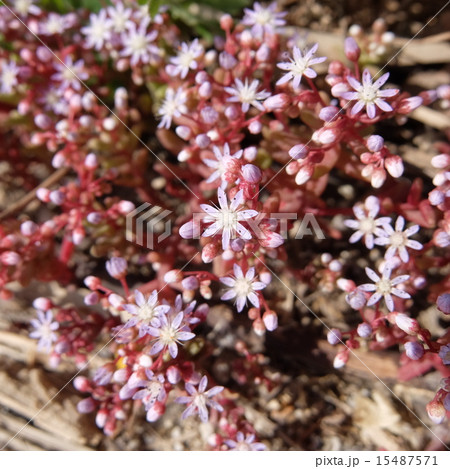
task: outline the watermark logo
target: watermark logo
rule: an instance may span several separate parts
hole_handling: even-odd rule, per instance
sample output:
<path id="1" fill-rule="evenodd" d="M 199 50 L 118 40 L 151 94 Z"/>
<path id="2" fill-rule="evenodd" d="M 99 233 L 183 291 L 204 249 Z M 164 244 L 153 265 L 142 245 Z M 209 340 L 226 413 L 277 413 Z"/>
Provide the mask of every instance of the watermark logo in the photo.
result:
<path id="1" fill-rule="evenodd" d="M 133 242 L 138 245 L 147 247 L 149 249 L 154 249 L 155 239 L 159 243 L 171 235 L 171 220 L 167 218 L 172 212 L 164 209 L 158 206 L 153 206 L 148 203 L 144 203 L 131 212 L 126 217 L 126 236 L 127 241 Z"/>

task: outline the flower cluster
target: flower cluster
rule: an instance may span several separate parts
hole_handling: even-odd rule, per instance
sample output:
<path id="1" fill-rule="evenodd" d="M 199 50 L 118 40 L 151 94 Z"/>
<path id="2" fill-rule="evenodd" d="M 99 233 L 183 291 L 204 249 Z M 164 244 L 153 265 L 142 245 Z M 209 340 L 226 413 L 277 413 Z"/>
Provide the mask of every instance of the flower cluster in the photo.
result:
<path id="1" fill-rule="evenodd" d="M 4 181 L 23 181 L 24 201 L 0 213 L 0 291 L 2 298 L 12 297 L 12 281 L 24 285 L 31 281 L 85 284 L 84 307 L 66 306 L 47 298 L 36 298 L 37 319 L 31 321 L 30 336 L 49 352 L 53 366 L 71 356 L 81 368 L 92 351 L 108 337 L 109 358 L 90 377 L 78 376 L 74 387 L 89 395 L 77 405 L 81 413 L 95 412 L 97 425 L 108 435 L 115 436 L 140 404 L 149 423 L 162 418 L 167 406 L 186 405 L 179 418 L 196 415 L 215 429 L 208 440 L 214 449 L 264 450 L 251 423 L 245 419 L 235 395 L 220 385 L 226 383 L 206 368 L 216 347 L 202 327 L 215 303 L 248 315 L 252 332 L 260 336 L 273 330 L 291 313 L 283 305 L 283 282 L 301 283 L 308 290 L 344 296 L 357 325 L 352 329 L 330 327 L 328 342 L 340 347 L 333 365 L 345 366 L 352 350 L 367 342 L 374 349 L 399 346 L 403 376 L 414 377 L 413 365 L 420 361 L 422 370 L 437 368 L 446 380 L 427 409 L 433 422 L 442 421 L 449 406 L 449 335 L 434 336 L 414 318 L 418 313 L 414 300 L 421 290 L 424 301 L 448 315 L 448 279 L 441 269 L 449 259 L 442 250 L 450 244 L 449 192 L 450 149 L 447 144 L 436 145 L 434 189 L 427 193 L 422 179 L 410 180 L 401 176 L 409 169 L 380 134 L 382 121 L 394 126 L 420 105 L 450 99 L 448 87 L 411 96 L 388 83 L 391 75 L 371 66 L 387 53 L 392 37 L 378 21 L 370 35 L 353 26 L 343 46 L 346 61 L 326 57 L 320 42 L 300 45 L 285 33 L 286 15 L 275 3 L 247 8 L 241 22 L 223 14 L 220 21 L 222 32 L 210 47 L 197 37 L 187 41 L 172 21 L 169 7 L 161 7 L 154 17 L 135 0 L 116 0 L 96 13 L 79 10 L 66 14 L 48 13 L 31 1 L 14 1 L 12 7 L 0 6 L 0 34 L 12 47 L 0 51 L 0 134 L 5 143 L 0 149 Z M 233 377 L 243 384 L 261 383 L 269 388 L 274 385 L 262 368 L 262 358 L 237 339 L 233 346 Z M 167 210 L 171 231 L 164 237 L 150 229 L 132 230 L 129 223 L 145 203 Z M 299 226 L 304 215 L 312 215 L 324 236 L 311 242 Z M 27 211 L 17 217 L 15 213 L 35 200 Z M 322 238 L 328 238 L 326 251 L 322 253 Z M 363 283 L 364 271 L 372 283 Z"/>

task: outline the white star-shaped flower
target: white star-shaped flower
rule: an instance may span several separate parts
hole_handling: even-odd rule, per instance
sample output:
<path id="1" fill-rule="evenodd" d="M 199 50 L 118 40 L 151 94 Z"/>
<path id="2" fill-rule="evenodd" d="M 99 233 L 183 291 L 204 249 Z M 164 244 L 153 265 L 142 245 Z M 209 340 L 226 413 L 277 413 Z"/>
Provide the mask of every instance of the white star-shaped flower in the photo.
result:
<path id="1" fill-rule="evenodd" d="M 234 86 L 230 87 L 225 87 L 225 91 L 232 96 L 226 100 L 230 102 L 242 102 L 242 111 L 247 112 L 251 105 L 264 112 L 264 106 L 259 102 L 270 96 L 270 92 L 264 91 L 257 91 L 259 84 L 259 80 L 254 79 L 250 85 L 249 85 L 247 77 L 244 84 L 239 78 L 236 78 Z"/>
<path id="2" fill-rule="evenodd" d="M 282 62 L 277 64 L 277 67 L 288 72 L 281 78 L 277 81 L 276 85 L 282 85 L 292 80 L 294 89 L 298 89 L 300 85 L 303 74 L 304 75 L 309 78 L 314 78 L 318 75 L 310 66 L 326 61 L 326 57 L 321 57 L 313 58 L 318 48 L 318 44 L 316 43 L 303 55 L 300 49 L 294 45 L 293 50 L 293 59 L 290 59 L 290 62 Z"/>

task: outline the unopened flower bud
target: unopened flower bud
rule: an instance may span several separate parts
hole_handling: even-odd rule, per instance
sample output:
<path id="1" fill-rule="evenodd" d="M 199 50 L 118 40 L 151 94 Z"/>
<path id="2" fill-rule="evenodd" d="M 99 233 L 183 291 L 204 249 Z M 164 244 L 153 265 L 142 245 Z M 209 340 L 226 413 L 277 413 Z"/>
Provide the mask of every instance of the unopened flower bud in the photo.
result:
<path id="1" fill-rule="evenodd" d="M 181 374 L 179 368 L 175 366 L 171 366 L 167 369 L 166 373 L 167 379 L 170 384 L 175 385 L 179 383 L 181 379 Z"/>
<path id="2" fill-rule="evenodd" d="M 96 404 L 94 400 L 90 397 L 87 398 L 82 400 L 78 402 L 77 407 L 77 409 L 79 413 L 84 414 L 92 412 L 96 408 Z"/>
<path id="3" fill-rule="evenodd" d="M 252 324 L 253 331 L 259 336 L 263 336 L 265 334 L 266 328 L 265 324 L 263 320 L 258 318 L 259 319 L 254 320 Z"/>
<path id="4" fill-rule="evenodd" d="M 332 345 L 335 345 L 341 342 L 342 337 L 342 333 L 338 329 L 334 328 L 330 330 L 329 330 L 327 334 L 327 338 L 328 342 Z"/>
<path id="5" fill-rule="evenodd" d="M 245 245 L 245 241 L 243 239 L 239 238 L 234 238 L 236 239 L 231 240 L 230 245 L 232 251 L 236 252 L 240 252 L 244 249 Z"/>
<path id="6" fill-rule="evenodd" d="M 238 107 L 233 105 L 227 106 L 224 113 L 228 120 L 233 121 L 237 119 L 239 115 L 240 112 Z"/>
<path id="7" fill-rule="evenodd" d="M 260 133 L 262 129 L 262 123 L 256 119 L 249 124 L 248 129 L 251 134 L 256 135 Z"/>
<path id="8" fill-rule="evenodd" d="M 219 118 L 219 114 L 218 113 L 213 107 L 207 106 L 202 109 L 200 113 L 203 121 L 206 124 L 212 125 L 216 123 L 217 122 Z M 209 133 L 207 135 L 209 139 L 210 138 Z"/>
<path id="9" fill-rule="evenodd" d="M 267 46 L 268 45 L 263 43 L 259 48 L 256 53 L 256 61 L 259 62 L 265 62 L 269 59 L 270 55 L 270 48 Z"/>
<path id="10" fill-rule="evenodd" d="M 210 82 L 205 82 L 201 84 L 198 90 L 198 93 L 201 98 L 207 99 L 211 97 L 212 95 L 212 86 Z"/>
<path id="11" fill-rule="evenodd" d="M 192 156 L 192 152 L 189 150 L 183 149 L 185 150 L 180 151 L 177 156 L 178 161 L 183 162 L 188 161 Z"/>
<path id="12" fill-rule="evenodd" d="M 413 360 L 419 360 L 423 357 L 424 353 L 424 349 L 422 345 L 420 343 L 413 341 L 409 341 L 411 342 L 407 342 L 404 344 L 405 350 L 405 352 L 408 357 Z"/>
<path id="13" fill-rule="evenodd" d="M 99 296 L 97 292 L 92 292 L 90 293 L 84 297 L 84 304 L 90 306 L 98 304 L 99 300 Z"/>
<path id="14" fill-rule="evenodd" d="M 297 185 L 301 185 L 305 183 L 312 177 L 314 170 L 313 166 L 308 164 L 308 165 L 301 167 L 295 178 L 295 181 Z"/>
<path id="15" fill-rule="evenodd" d="M 432 421 L 433 423 L 438 424 L 442 423 L 443 422 L 445 418 L 446 412 L 444 405 L 439 401 L 433 400 L 427 404 L 426 409 L 429 417 Z"/>
<path id="16" fill-rule="evenodd" d="M 91 92 L 87 92 L 82 96 L 81 101 L 81 103 L 83 107 L 86 111 L 92 111 L 94 108 L 96 103 L 96 99 L 95 95 Z"/>
<path id="17" fill-rule="evenodd" d="M 319 118 L 323 121 L 327 123 L 332 121 L 338 117 L 340 112 L 339 108 L 335 106 L 326 106 L 321 109 L 319 113 Z"/>
<path id="18" fill-rule="evenodd" d="M 84 279 L 84 283 L 89 289 L 93 290 L 97 290 L 101 285 L 101 280 L 97 277 L 93 276 L 89 276 Z"/>
<path id="19" fill-rule="evenodd" d="M 105 409 L 101 409 L 97 412 L 95 420 L 97 427 L 102 428 L 104 428 L 108 418 L 108 411 Z"/>
<path id="20" fill-rule="evenodd" d="M 180 269 L 175 269 L 168 272 L 164 275 L 164 281 L 167 283 L 174 283 L 179 282 L 183 280 L 183 275 Z"/>
<path id="21" fill-rule="evenodd" d="M 342 269 L 342 264 L 341 262 L 337 260 L 332 260 L 334 261 L 331 261 L 328 267 L 333 272 L 340 272 Z"/>
<path id="22" fill-rule="evenodd" d="M 420 327 L 418 323 L 415 319 L 409 317 L 405 314 L 401 313 L 399 313 L 395 315 L 395 322 L 397 326 L 398 327 L 405 332 L 410 335 L 416 334 L 420 329 Z"/>
<path id="23" fill-rule="evenodd" d="M 37 127 L 41 129 L 45 130 L 49 129 L 52 125 L 52 119 L 48 116 L 44 114 L 39 114 L 35 116 L 34 121 Z"/>
<path id="24" fill-rule="evenodd" d="M 55 154 L 52 159 L 52 166 L 56 169 L 58 169 L 62 167 L 66 164 L 66 159 L 63 153 L 59 152 Z"/>
<path id="25" fill-rule="evenodd" d="M 437 308 L 442 312 L 447 315 L 450 314 L 450 293 L 444 293 L 437 298 Z"/>
<path id="26" fill-rule="evenodd" d="M 384 138 L 378 135 L 371 135 L 371 136 L 367 138 L 366 145 L 368 149 L 372 152 L 376 152 L 381 150 L 382 149 L 384 145 Z"/>
<path id="27" fill-rule="evenodd" d="M 198 289 L 199 285 L 199 282 L 196 276 L 191 276 L 184 278 L 181 283 L 184 290 L 194 290 Z"/>
<path id="28" fill-rule="evenodd" d="M 450 166 L 450 155 L 448 154 L 443 153 L 433 157 L 431 160 L 431 165 L 435 168 L 440 169 L 444 169 L 449 166 Z"/>
<path id="29" fill-rule="evenodd" d="M 362 323 L 357 326 L 357 333 L 360 337 L 364 338 L 368 338 L 370 337 L 372 333 L 372 329 L 371 325 L 365 322 Z"/>
<path id="30" fill-rule="evenodd" d="M 165 410 L 165 406 L 162 402 L 156 401 L 154 405 L 148 410 L 146 416 L 146 420 L 149 422 L 155 422 L 164 414 Z"/>
<path id="31" fill-rule="evenodd" d="M 116 128 L 117 124 L 117 122 L 115 118 L 113 117 L 109 117 L 104 119 L 102 124 L 104 129 L 107 131 L 112 131 Z"/>
<path id="32" fill-rule="evenodd" d="M 257 148 L 253 146 L 245 149 L 243 155 L 245 160 L 250 161 L 250 162 L 255 160 L 257 155 Z"/>
<path id="33" fill-rule="evenodd" d="M 61 205 L 63 204 L 65 200 L 65 196 L 64 193 L 58 190 L 53 190 L 55 191 L 51 191 L 49 195 L 49 198 L 52 203 L 56 205 Z"/>
<path id="34" fill-rule="evenodd" d="M 84 376 L 78 376 L 73 380 L 73 384 L 75 388 L 75 389 L 81 392 L 88 392 L 90 385 L 88 378 Z"/>
<path id="35" fill-rule="evenodd" d="M 347 37 L 345 40 L 344 46 L 345 54 L 348 59 L 353 62 L 357 62 L 359 59 L 361 52 L 361 51 L 358 45 L 353 37 Z"/>
<path id="36" fill-rule="evenodd" d="M 233 26 L 233 21 L 232 16 L 228 14 L 225 14 L 221 16 L 220 21 L 220 27 L 225 31 L 226 31 L 230 30 Z"/>
<path id="37" fill-rule="evenodd" d="M 345 297 L 346 302 L 350 305 L 350 307 L 356 310 L 359 310 L 365 306 L 366 302 L 366 298 L 364 294 L 361 290 L 357 289 L 356 289 L 352 291 Z"/>
<path id="38" fill-rule="evenodd" d="M 270 310 L 268 310 L 263 314 L 262 319 L 267 330 L 270 331 L 274 331 L 278 326 L 278 319 L 277 315 L 274 311 Z"/>
<path id="39" fill-rule="evenodd" d="M 124 300 L 120 295 L 113 293 L 108 296 L 108 302 L 115 308 L 119 308 L 123 303 L 124 305 Z"/>
<path id="40" fill-rule="evenodd" d="M 121 110 L 126 108 L 128 99 L 128 93 L 125 87 L 120 87 L 118 88 L 117 88 L 114 94 L 114 102 L 115 108 Z"/>
<path id="41" fill-rule="evenodd" d="M 206 300 L 210 300 L 212 297 L 212 292 L 211 288 L 208 285 L 202 284 L 201 283 L 199 291 L 201 296 Z"/>
<path id="42" fill-rule="evenodd" d="M 93 153 L 89 153 L 86 157 L 84 163 L 85 167 L 89 169 L 94 169 L 98 167 L 98 164 L 96 155 Z"/>
<path id="43" fill-rule="evenodd" d="M 281 93 L 269 97 L 264 101 L 263 105 L 266 110 L 270 112 L 276 110 L 283 110 L 288 106 L 290 102 L 290 98 L 287 94 L 283 93 Z"/>
<path id="44" fill-rule="evenodd" d="M 408 98 L 402 99 L 396 108 L 396 112 L 399 114 L 407 114 L 411 112 L 422 105 L 423 103 L 423 98 L 419 96 L 415 96 Z"/>
<path id="45" fill-rule="evenodd" d="M 387 158 L 386 158 L 385 162 L 385 166 L 387 170 L 392 177 L 397 178 L 401 176 L 403 174 L 404 168 L 403 162 L 400 156 L 396 155 L 394 155 Z"/>
<path id="46" fill-rule="evenodd" d="M 298 144 L 293 147 L 289 150 L 289 156 L 294 159 L 296 160 L 305 158 L 308 154 L 308 148 L 307 146 L 302 144 Z"/>
<path id="47" fill-rule="evenodd" d="M 207 245 L 203 247 L 202 252 L 202 259 L 204 263 L 209 263 L 218 255 L 219 249 L 216 243 L 208 243 Z"/>
<path id="48" fill-rule="evenodd" d="M 86 218 L 89 223 L 96 225 L 100 223 L 102 219 L 102 214 L 98 212 L 92 212 L 88 214 Z"/>
<path id="49" fill-rule="evenodd" d="M 247 47 L 251 46 L 253 42 L 253 37 L 250 31 L 249 30 L 245 30 L 241 33 L 240 38 L 240 42 L 242 46 Z"/>
<path id="50" fill-rule="evenodd" d="M 20 227 L 21 232 L 23 235 L 28 237 L 31 236 L 38 231 L 39 226 L 32 221 L 30 220 L 23 222 Z"/>
<path id="51" fill-rule="evenodd" d="M 311 138 L 311 140 L 317 143 L 319 143 L 323 145 L 328 145 L 334 142 L 336 142 L 335 141 L 337 137 L 336 132 L 334 129 L 328 129 L 325 127 L 322 128 L 314 132 Z"/>
<path id="52" fill-rule="evenodd" d="M 49 202 L 50 198 L 49 199 L 50 194 L 50 190 L 46 188 L 42 187 L 40 188 L 38 188 L 36 192 L 36 197 L 43 202 Z"/>
<path id="53" fill-rule="evenodd" d="M 77 246 L 81 244 L 85 237 L 85 232 L 83 228 L 79 227 L 76 227 L 72 233 L 72 242 Z"/>
<path id="54" fill-rule="evenodd" d="M 189 140 L 192 134 L 192 132 L 190 128 L 182 125 L 183 126 L 177 126 L 175 130 L 175 132 L 178 136 L 184 140 Z"/>
<path id="55" fill-rule="evenodd" d="M 345 349 L 337 354 L 334 359 L 333 363 L 333 367 L 336 369 L 342 368 L 347 362 L 349 358 L 349 353 L 347 349 Z"/>
<path id="56" fill-rule="evenodd" d="M 246 181 L 250 183 L 255 184 L 259 183 L 261 181 L 262 175 L 261 170 L 256 166 L 252 164 L 247 164 L 242 167 L 242 173 L 245 180 Z"/>
<path id="57" fill-rule="evenodd" d="M 110 276 L 114 278 L 119 279 L 125 276 L 127 272 L 128 266 L 127 262 L 124 258 L 118 257 L 113 257 L 108 261 L 106 263 L 106 269 Z"/>
<path id="58" fill-rule="evenodd" d="M 196 144 L 201 148 L 205 148 L 209 146 L 211 142 L 210 138 L 205 134 L 199 134 L 195 139 Z"/>
<path id="59" fill-rule="evenodd" d="M 53 306 L 52 302 L 47 298 L 43 297 L 37 297 L 33 302 L 33 307 L 37 309 L 42 311 L 46 311 L 52 308 Z"/>
<path id="60" fill-rule="evenodd" d="M 135 206 L 132 202 L 124 200 L 120 201 L 117 206 L 119 213 L 121 213 L 123 215 L 127 215 L 133 211 L 134 209 L 135 211 Z"/>

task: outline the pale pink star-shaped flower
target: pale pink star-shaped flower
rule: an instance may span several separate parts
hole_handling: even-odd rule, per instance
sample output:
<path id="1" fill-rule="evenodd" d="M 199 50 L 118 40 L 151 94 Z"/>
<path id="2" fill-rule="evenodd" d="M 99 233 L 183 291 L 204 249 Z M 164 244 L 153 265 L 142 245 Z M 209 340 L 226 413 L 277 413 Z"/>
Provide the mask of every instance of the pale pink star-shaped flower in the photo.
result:
<path id="1" fill-rule="evenodd" d="M 276 82 L 277 85 L 282 85 L 292 80 L 294 89 L 298 89 L 300 85 L 302 77 L 303 76 L 310 78 L 314 78 L 318 75 L 310 66 L 326 61 L 326 57 L 319 57 L 313 58 L 318 48 L 318 44 L 316 43 L 308 50 L 303 54 L 299 48 L 295 46 L 293 48 L 293 59 L 291 58 L 289 62 L 282 62 L 277 64 L 277 67 L 288 72 Z"/>
<path id="2" fill-rule="evenodd" d="M 222 295 L 221 300 L 227 300 L 236 298 L 236 307 L 238 312 L 241 312 L 249 300 L 257 309 L 260 305 L 259 297 L 256 292 L 263 289 L 267 286 L 265 283 L 258 281 L 255 275 L 255 268 L 253 267 L 248 269 L 245 276 L 241 268 L 238 264 L 234 264 L 233 269 L 234 277 L 223 277 L 219 279 L 223 284 L 229 287 L 229 289 L 226 293 Z"/>
<path id="3" fill-rule="evenodd" d="M 373 83 L 372 78 L 368 69 L 364 69 L 362 76 L 362 83 L 358 82 L 354 77 L 348 76 L 347 80 L 350 85 L 355 91 L 350 91 L 341 93 L 340 96 L 347 100 L 353 101 L 356 100 L 356 104 L 352 107 L 351 114 L 354 115 L 361 111 L 365 106 L 368 117 L 372 119 L 376 116 L 376 107 L 380 108 L 382 111 L 389 112 L 394 109 L 383 99 L 395 96 L 400 91 L 397 89 L 392 89 L 380 90 L 389 77 L 389 72 L 383 75 Z"/>
<path id="4" fill-rule="evenodd" d="M 413 225 L 404 231 L 403 231 L 405 224 L 405 219 L 401 216 L 399 216 L 396 221 L 395 226 L 395 231 L 390 224 L 384 224 L 382 229 L 377 229 L 377 234 L 378 238 L 375 239 L 375 244 L 382 246 L 389 246 L 385 254 L 385 259 L 392 259 L 397 253 L 402 261 L 405 262 L 409 262 L 409 254 L 406 248 L 408 247 L 415 250 L 421 250 L 424 246 L 417 241 L 408 239 L 411 236 L 417 233 L 420 229 L 419 225 Z"/>
<path id="5" fill-rule="evenodd" d="M 270 96 L 270 92 L 264 91 L 257 91 L 259 87 L 259 80 L 254 79 L 250 85 L 246 77 L 244 84 L 239 78 L 235 78 L 235 84 L 231 87 L 225 87 L 225 91 L 232 96 L 226 100 L 230 102 L 238 102 L 242 103 L 242 111 L 247 112 L 251 105 L 264 112 L 264 106 L 259 102 Z"/>
<path id="6" fill-rule="evenodd" d="M 371 284 L 364 284 L 358 287 L 360 290 L 368 292 L 374 292 L 369 299 L 366 306 L 371 306 L 377 303 L 383 296 L 388 310 L 392 312 L 394 309 L 394 303 L 392 295 L 405 299 L 410 298 L 410 295 L 406 292 L 395 287 L 400 284 L 408 280 L 410 276 L 408 275 L 403 275 L 390 279 L 393 267 L 391 262 L 386 262 L 382 272 L 382 278 L 370 268 L 366 267 L 366 273 L 370 279 L 375 283 Z"/>

